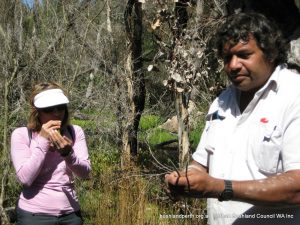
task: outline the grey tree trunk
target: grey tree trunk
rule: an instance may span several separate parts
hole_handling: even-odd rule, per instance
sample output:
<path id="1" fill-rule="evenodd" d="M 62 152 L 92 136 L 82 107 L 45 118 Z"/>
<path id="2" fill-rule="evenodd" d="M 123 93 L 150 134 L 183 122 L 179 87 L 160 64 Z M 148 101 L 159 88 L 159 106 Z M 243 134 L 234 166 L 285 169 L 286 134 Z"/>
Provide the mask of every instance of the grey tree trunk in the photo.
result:
<path id="1" fill-rule="evenodd" d="M 178 90 L 176 81 L 174 84 L 175 86 L 174 90 L 175 92 L 175 106 L 177 115 L 178 125 L 178 139 L 179 161 L 179 166 L 182 170 L 187 163 L 188 163 L 189 159 L 189 150 L 190 146 L 189 137 L 189 114 L 188 112 L 189 94 Z M 176 30 L 175 35 L 174 48 L 180 47 L 176 44 L 180 44 L 180 40 L 184 34 L 183 35 L 184 29 L 187 25 L 188 19 L 187 6 L 188 6 L 186 1 L 179 1 L 175 3 L 175 4 Z M 173 59 L 176 60 L 176 58 Z"/>

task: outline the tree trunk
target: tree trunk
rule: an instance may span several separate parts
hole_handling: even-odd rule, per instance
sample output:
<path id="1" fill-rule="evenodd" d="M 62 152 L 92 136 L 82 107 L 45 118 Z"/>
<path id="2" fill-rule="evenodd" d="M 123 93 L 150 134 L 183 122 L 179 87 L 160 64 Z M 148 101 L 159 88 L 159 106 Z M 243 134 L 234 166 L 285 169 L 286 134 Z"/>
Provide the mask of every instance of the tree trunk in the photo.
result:
<path id="1" fill-rule="evenodd" d="M 189 117 L 188 110 L 189 94 L 184 92 L 179 92 L 177 89 L 176 81 L 174 90 L 175 92 L 175 106 L 177 115 L 178 125 L 178 140 L 179 162 L 179 166 L 182 170 L 187 163 L 188 163 L 189 159 L 189 150 L 190 146 L 189 137 Z M 183 0 L 175 3 L 176 28 L 174 46 L 176 49 L 176 45 L 180 44 L 180 42 L 175 39 L 181 40 L 179 39 L 184 35 L 183 30 L 186 26 L 188 21 L 187 5 L 187 1 Z M 176 57 L 172 60 L 177 60 Z"/>
<path id="2" fill-rule="evenodd" d="M 204 10 L 204 0 L 197 0 L 196 11 L 196 18 L 197 22 L 200 22 L 200 20 L 203 14 Z"/>
<path id="3" fill-rule="evenodd" d="M 181 92 L 177 92 L 175 88 L 175 94 L 176 110 L 178 122 L 178 138 L 179 158 L 179 165 L 180 169 L 184 169 L 184 168 L 189 161 L 189 150 L 190 146 L 189 137 L 189 121 L 188 104 L 189 100 L 185 94 Z"/>
<path id="4" fill-rule="evenodd" d="M 127 118 L 128 122 L 124 130 L 128 134 L 123 134 L 123 150 L 126 155 L 129 151 L 132 156 L 136 156 L 138 151 L 138 143 L 137 138 L 139 122 L 145 105 L 145 80 L 144 75 L 142 69 L 143 65 L 142 56 L 142 34 L 143 30 L 142 23 L 142 4 L 136 0 L 128 0 L 126 9 L 124 14 L 125 24 L 126 33 L 128 38 L 130 55 L 131 60 L 129 60 L 131 69 L 128 70 L 128 74 L 126 79 L 128 87 L 128 99 L 131 109 Z"/>
<path id="5" fill-rule="evenodd" d="M 180 35 L 182 35 L 183 30 L 186 28 L 189 17 L 188 16 L 187 8 L 188 4 L 188 0 L 179 0 L 179 1 L 175 3 L 175 9 L 174 9 L 176 21 L 175 26 L 175 34 L 176 38 L 180 38 Z"/>

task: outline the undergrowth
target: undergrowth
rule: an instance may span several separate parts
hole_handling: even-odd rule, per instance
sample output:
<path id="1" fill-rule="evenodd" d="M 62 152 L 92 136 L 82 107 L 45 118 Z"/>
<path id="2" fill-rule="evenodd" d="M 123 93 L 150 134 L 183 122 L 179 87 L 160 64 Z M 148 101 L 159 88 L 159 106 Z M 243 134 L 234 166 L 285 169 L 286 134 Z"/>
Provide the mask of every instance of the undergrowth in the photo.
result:
<path id="1" fill-rule="evenodd" d="M 188 199 L 184 198 L 177 201 L 172 201 L 165 192 L 164 175 L 169 172 L 176 169 L 178 161 L 178 155 L 176 144 L 165 149 L 157 147 L 160 143 L 177 139 L 177 135 L 158 128 L 162 123 L 162 119 L 157 116 L 150 115 L 142 117 L 139 135 L 140 147 L 137 162 L 131 167 L 121 171 L 120 164 L 120 148 L 114 143 L 109 140 L 93 134 L 96 127 L 94 123 L 90 121 L 73 120 L 72 123 L 82 126 L 86 133 L 92 170 L 91 178 L 83 181 L 78 179 L 75 183 L 85 225 L 107 225 L 111 224 L 126 225 L 185 225 L 206 224 L 206 220 L 205 201 L 201 199 Z M 9 187 L 11 198 L 7 205 L 14 205 L 20 191 L 20 186 L 16 185 L 16 180 Z M 196 129 L 191 132 L 191 144 L 198 142 L 203 125 L 200 124 Z"/>
<path id="2" fill-rule="evenodd" d="M 206 224 L 206 220 L 205 201 L 200 199 L 181 199 L 175 202 L 170 199 L 164 190 L 164 175 L 169 172 L 175 169 L 177 164 L 177 155 L 176 151 L 159 149 L 155 148 L 159 143 L 170 140 L 176 139 L 176 135 L 158 128 L 162 121 L 159 117 L 150 115 L 142 118 L 140 126 L 140 135 L 139 140 L 145 144 L 140 147 L 137 163 L 133 166 L 125 170 L 121 170 L 120 166 L 120 153 L 117 146 L 99 141 L 102 145 L 95 149 L 90 149 L 90 158 L 93 168 L 91 179 L 84 181 L 78 180 L 76 184 L 83 215 L 85 219 L 85 225 L 106 225 L 110 224 L 131 225 L 183 225 Z M 197 143 L 203 125 L 199 125 L 192 133 L 192 141 Z"/>

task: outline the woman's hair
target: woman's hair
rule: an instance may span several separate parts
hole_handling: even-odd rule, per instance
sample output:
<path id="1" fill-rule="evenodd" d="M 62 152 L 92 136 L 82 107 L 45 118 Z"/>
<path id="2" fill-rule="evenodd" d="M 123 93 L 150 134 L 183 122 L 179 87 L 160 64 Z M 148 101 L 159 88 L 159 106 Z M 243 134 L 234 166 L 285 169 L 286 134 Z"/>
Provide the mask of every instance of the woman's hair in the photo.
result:
<path id="1" fill-rule="evenodd" d="M 34 86 L 32 91 L 30 97 L 29 101 L 31 109 L 27 126 L 30 129 L 34 131 L 40 131 L 42 126 L 42 125 L 39 119 L 39 114 L 38 110 L 34 105 L 34 99 L 36 95 L 44 91 L 52 89 L 61 89 L 64 93 L 66 96 L 66 93 L 60 85 L 56 83 L 52 82 L 47 82 L 43 83 L 40 83 Z M 69 124 L 69 114 L 68 107 L 66 107 L 65 114 L 62 122 L 62 126 Z"/>
<path id="2" fill-rule="evenodd" d="M 219 57 L 223 57 L 224 44 L 229 43 L 232 45 L 236 45 L 240 41 L 248 42 L 251 35 L 255 38 L 257 45 L 262 51 L 267 59 L 274 62 L 276 66 L 277 65 L 286 62 L 287 58 L 287 43 L 283 37 L 281 32 L 275 23 L 273 23 L 269 20 L 262 14 L 251 12 L 253 13 L 241 13 L 232 15 L 228 17 L 224 24 L 223 23 L 217 32 L 216 37 L 216 45 L 218 52 Z"/>

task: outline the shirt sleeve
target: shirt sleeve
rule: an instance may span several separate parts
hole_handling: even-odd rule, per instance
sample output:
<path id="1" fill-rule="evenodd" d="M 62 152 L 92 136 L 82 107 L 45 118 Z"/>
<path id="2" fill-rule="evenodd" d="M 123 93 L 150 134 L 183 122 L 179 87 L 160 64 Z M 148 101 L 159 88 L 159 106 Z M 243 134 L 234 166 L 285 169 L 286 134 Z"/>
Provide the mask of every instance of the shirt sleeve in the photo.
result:
<path id="1" fill-rule="evenodd" d="M 30 186 L 34 181 L 40 172 L 44 162 L 46 154 L 48 150 L 50 142 L 45 138 L 38 136 L 36 140 L 29 141 L 28 132 L 27 127 L 17 128 L 17 129 L 13 131 L 11 138 L 11 157 L 14 168 L 18 179 L 22 184 L 26 186 Z"/>
<path id="2" fill-rule="evenodd" d="M 214 137 L 214 133 L 212 130 L 212 126 L 222 120 L 226 118 L 226 109 L 230 107 L 236 103 L 232 102 L 237 100 L 235 100 L 236 93 L 236 89 L 232 86 L 230 86 L 222 92 L 211 104 L 205 118 L 206 120 L 204 129 L 201 136 L 200 141 L 197 147 L 195 152 L 192 156 L 195 161 L 206 167 L 209 167 L 208 163 L 210 159 L 209 160 L 210 155 L 214 152 L 214 143 L 215 145 Z"/>
<path id="3" fill-rule="evenodd" d="M 282 149 L 281 155 L 282 155 L 283 166 L 283 170 L 286 171 L 298 169 L 300 169 L 300 150 L 299 152 L 300 144 L 300 96 L 298 96 L 296 101 L 286 110 L 286 118 L 283 132 Z"/>
<path id="4" fill-rule="evenodd" d="M 209 126 L 209 122 L 206 122 L 204 129 L 201 136 L 200 141 L 197 147 L 195 152 L 194 152 L 192 156 L 193 160 L 194 160 L 202 165 L 206 167 L 208 167 L 207 162 L 208 158 L 208 154 L 206 150 L 205 149 L 206 143 L 207 131 Z"/>
<path id="5" fill-rule="evenodd" d="M 75 136 L 75 142 L 73 146 L 73 150 L 71 154 L 70 155 L 65 157 L 65 161 L 67 165 L 68 168 L 77 176 L 81 178 L 88 178 L 91 168 L 86 140 L 85 135 L 83 130 L 80 126 L 74 125 L 73 125 Z"/>

